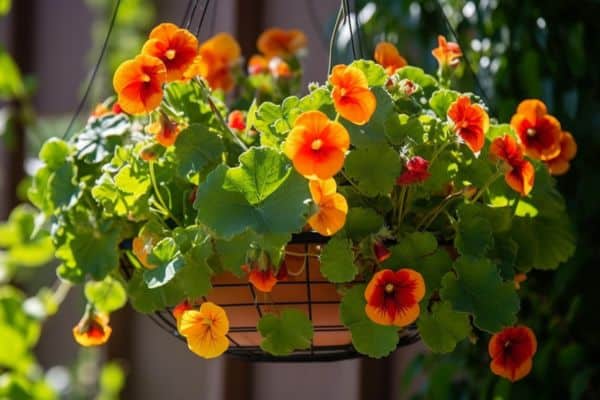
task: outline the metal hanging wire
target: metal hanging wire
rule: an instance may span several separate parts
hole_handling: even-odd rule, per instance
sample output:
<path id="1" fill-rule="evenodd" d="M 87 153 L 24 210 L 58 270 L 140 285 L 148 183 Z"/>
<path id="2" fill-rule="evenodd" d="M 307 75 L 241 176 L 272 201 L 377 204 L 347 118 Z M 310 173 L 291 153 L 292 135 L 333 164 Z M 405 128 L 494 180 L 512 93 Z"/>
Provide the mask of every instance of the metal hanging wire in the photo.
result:
<path id="1" fill-rule="evenodd" d="M 90 92 L 102 62 L 104 56 L 108 47 L 109 40 L 111 36 L 121 4 L 121 0 L 116 0 L 113 12 L 101 50 L 97 61 L 93 68 L 90 78 L 85 91 L 65 131 L 62 136 L 63 141 L 69 137 L 74 124 L 86 104 Z"/>

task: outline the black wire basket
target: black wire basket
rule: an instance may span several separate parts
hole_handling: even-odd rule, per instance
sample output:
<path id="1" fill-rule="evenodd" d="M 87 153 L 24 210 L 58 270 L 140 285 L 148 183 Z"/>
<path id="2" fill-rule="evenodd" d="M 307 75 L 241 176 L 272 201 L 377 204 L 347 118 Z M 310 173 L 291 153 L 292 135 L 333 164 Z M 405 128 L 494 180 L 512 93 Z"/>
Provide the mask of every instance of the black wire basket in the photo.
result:
<path id="1" fill-rule="evenodd" d="M 286 249 L 286 263 L 289 276 L 276 284 L 271 293 L 263 293 L 255 290 L 252 284 L 231 274 L 222 274 L 213 278 L 213 289 L 201 300 L 214 302 L 226 310 L 231 327 L 227 336 L 230 342 L 227 354 L 250 361 L 262 362 L 318 362 L 335 361 L 356 358 L 361 356 L 353 347 L 349 330 L 342 324 L 339 314 L 339 306 L 341 298 L 336 285 L 329 282 L 321 275 L 318 255 L 321 245 L 327 242 L 328 238 L 312 232 L 295 234 Z M 314 334 L 310 348 L 298 351 L 286 356 L 274 356 L 263 351 L 259 346 L 261 337 L 257 329 L 258 322 L 264 313 L 281 311 L 290 307 L 306 313 L 313 324 Z M 186 338 L 179 334 L 171 307 L 148 315 L 154 323 L 169 334 L 185 342 Z M 400 331 L 399 347 L 407 346 L 420 340 L 415 323 Z"/>

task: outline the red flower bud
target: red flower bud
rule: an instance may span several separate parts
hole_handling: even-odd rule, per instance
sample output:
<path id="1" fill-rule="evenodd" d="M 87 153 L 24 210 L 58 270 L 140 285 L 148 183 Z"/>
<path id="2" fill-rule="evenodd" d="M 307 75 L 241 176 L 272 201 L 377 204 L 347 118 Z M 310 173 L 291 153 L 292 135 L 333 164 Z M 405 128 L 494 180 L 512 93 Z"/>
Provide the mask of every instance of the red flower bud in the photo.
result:
<path id="1" fill-rule="evenodd" d="M 429 178 L 431 174 L 428 171 L 429 166 L 429 162 L 423 158 L 418 156 L 414 156 L 407 162 L 405 171 L 401 175 L 397 180 L 397 185 L 407 185 L 422 182 Z"/>

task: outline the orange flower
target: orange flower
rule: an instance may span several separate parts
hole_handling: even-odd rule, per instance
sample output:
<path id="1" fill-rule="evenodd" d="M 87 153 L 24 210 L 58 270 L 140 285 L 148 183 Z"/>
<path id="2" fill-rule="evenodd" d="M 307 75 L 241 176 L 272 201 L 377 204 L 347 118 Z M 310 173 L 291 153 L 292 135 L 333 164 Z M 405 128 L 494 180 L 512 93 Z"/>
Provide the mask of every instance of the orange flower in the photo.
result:
<path id="1" fill-rule="evenodd" d="M 78 344 L 86 347 L 102 345 L 107 342 L 110 337 L 112 330 L 108 324 L 109 320 L 108 315 L 96 312 L 92 310 L 86 310 L 83 317 L 76 326 L 72 330 L 74 338 Z"/>
<path id="2" fill-rule="evenodd" d="M 179 325 L 182 316 L 184 312 L 193 309 L 192 305 L 191 305 L 187 299 L 185 299 L 174 307 L 172 311 L 172 315 L 173 315 L 177 322 L 177 325 Z"/>
<path id="3" fill-rule="evenodd" d="M 333 85 L 332 96 L 336 110 L 341 116 L 357 125 L 363 125 L 368 122 L 375 110 L 376 106 L 376 98 L 369 89 L 367 79 L 363 72 L 357 68 L 343 65 L 338 65 L 333 68 L 329 81 Z"/>
<path id="4" fill-rule="evenodd" d="M 336 181 L 332 178 L 324 180 L 313 180 L 309 181 L 309 187 L 314 203 L 318 206 L 318 211 L 307 220 L 312 229 L 325 236 L 330 236 L 334 234 L 344 226 L 348 209 L 348 205 L 344 196 L 336 192 Z"/>
<path id="5" fill-rule="evenodd" d="M 396 47 L 392 43 L 386 42 L 381 42 L 376 45 L 374 56 L 375 61 L 384 67 L 388 75 L 392 75 L 396 70 L 403 67 L 407 65 L 406 61 L 399 53 Z"/>
<path id="6" fill-rule="evenodd" d="M 167 71 L 167 81 L 170 82 L 182 79 L 184 73 L 192 63 L 197 53 L 198 43 L 196 37 L 187 30 L 178 27 L 171 23 L 162 23 L 152 30 L 149 37 L 142 49 L 142 54 L 157 57 L 165 64 Z"/>
<path id="7" fill-rule="evenodd" d="M 247 69 L 249 75 L 254 75 L 268 72 L 269 62 L 266 58 L 261 55 L 254 54 L 249 60 Z"/>
<path id="8" fill-rule="evenodd" d="M 161 103 L 163 95 L 162 86 L 165 82 L 167 77 L 166 68 L 163 62 L 158 58 L 146 55 L 138 55 L 135 59 L 125 61 L 119 66 L 115 72 L 113 80 L 113 85 L 118 97 L 118 102 L 122 110 L 130 114 L 142 114 L 150 112 L 157 108 Z"/>
<path id="9" fill-rule="evenodd" d="M 516 289 L 520 289 L 520 285 L 527 280 L 527 275 L 524 273 L 516 273 L 513 279 L 514 284 Z"/>
<path id="10" fill-rule="evenodd" d="M 201 357 L 209 359 L 217 357 L 224 353 L 229 347 L 229 341 L 226 336 L 229 330 L 229 321 L 224 309 L 211 302 L 206 302 L 201 305 L 199 310 L 187 310 L 182 313 L 178 327 L 179 331 L 187 340 L 189 349 Z"/>
<path id="11" fill-rule="evenodd" d="M 454 130 L 463 140 L 468 147 L 475 153 L 480 152 L 483 147 L 485 140 L 485 133 L 489 127 L 489 117 L 485 110 L 478 104 L 472 104 L 469 96 L 460 96 L 457 100 L 450 105 L 448 112 L 448 117 L 454 122 Z"/>
<path id="12" fill-rule="evenodd" d="M 296 170 L 303 175 L 310 179 L 328 179 L 334 175 L 342 168 L 345 156 L 350 144 L 350 140 L 348 132 L 340 123 L 329 120 L 325 114 L 319 111 L 309 111 L 302 114 L 295 120 L 293 128 L 290 132 L 284 144 L 284 153 L 291 159 Z"/>
<path id="13" fill-rule="evenodd" d="M 367 302 L 365 309 L 367 315 L 373 322 L 383 325 L 394 325 L 400 327 L 408 326 L 418 318 L 420 311 L 419 303 L 425 295 L 425 284 L 423 278 L 420 273 L 411 269 L 401 269 L 397 271 L 393 271 L 389 269 L 385 269 L 378 272 L 374 275 L 365 290 L 365 298 Z"/>
<path id="14" fill-rule="evenodd" d="M 462 56 L 462 52 L 458 44 L 453 42 L 448 42 L 444 36 L 440 35 L 438 37 L 438 47 L 433 50 L 432 53 L 437 60 L 441 68 L 450 67 L 454 67 L 460 62 L 459 58 Z"/>
<path id="15" fill-rule="evenodd" d="M 100 103 L 95 106 L 95 107 L 91 114 L 91 117 L 98 118 L 99 118 L 110 113 L 111 112 L 108 108 L 104 103 Z"/>
<path id="16" fill-rule="evenodd" d="M 563 175 L 570 169 L 570 161 L 575 157 L 577 150 L 577 145 L 571 133 L 563 131 L 561 135 L 560 144 L 560 153 L 555 157 L 550 159 L 545 162 L 548 167 L 551 174 L 554 175 Z"/>
<path id="17" fill-rule="evenodd" d="M 150 124 L 145 128 L 146 132 L 155 136 L 156 141 L 165 147 L 170 147 L 175 143 L 180 132 L 180 127 L 174 122 L 170 120 L 163 114 L 161 114 L 158 120 Z"/>
<path id="18" fill-rule="evenodd" d="M 230 128 L 239 132 L 243 132 L 246 128 L 245 117 L 242 111 L 238 110 L 234 110 L 229 114 L 228 119 L 228 125 Z"/>
<path id="19" fill-rule="evenodd" d="M 263 32 L 259 37 L 257 43 L 257 47 L 261 53 L 270 58 L 270 57 L 277 56 L 285 58 L 296 55 L 301 50 L 305 48 L 307 44 L 307 39 L 303 32 L 299 30 L 285 30 L 278 28 L 272 28 Z"/>
<path id="20" fill-rule="evenodd" d="M 235 39 L 230 35 L 226 33 L 219 33 L 201 45 L 198 51 L 198 55 L 190 67 L 185 73 L 184 76 L 189 79 L 199 75 L 204 78 L 212 90 L 221 89 L 227 92 L 233 88 L 234 84 L 234 79 L 231 70 L 234 65 L 238 62 L 241 56 L 241 50 L 239 45 Z"/>
<path id="21" fill-rule="evenodd" d="M 507 327 L 499 333 L 493 335 L 487 348 L 492 359 L 490 366 L 492 372 L 513 382 L 519 380 L 528 375 L 532 368 L 532 360 L 537 348 L 537 340 L 532 330 L 525 326 Z"/>
<path id="22" fill-rule="evenodd" d="M 285 263 L 282 263 L 276 275 L 274 273 L 272 265 L 265 269 L 261 269 L 256 265 L 252 268 L 246 264 L 242 265 L 241 269 L 247 273 L 248 273 L 248 281 L 258 290 L 262 292 L 269 293 L 278 282 L 287 278 L 287 269 Z"/>
<path id="23" fill-rule="evenodd" d="M 132 242 L 132 252 L 138 259 L 143 266 L 148 269 L 153 269 L 157 266 L 152 264 L 148 261 L 148 257 L 155 245 L 160 239 L 154 235 L 146 233 L 140 236 L 135 237 Z"/>
<path id="24" fill-rule="evenodd" d="M 280 78 L 284 79 L 292 77 L 292 72 L 289 64 L 278 57 L 273 57 L 269 62 L 268 66 L 272 76 L 279 79 Z"/>
<path id="25" fill-rule="evenodd" d="M 522 150 L 516 141 L 509 135 L 504 135 L 506 136 L 495 138 L 490 147 L 490 156 L 494 159 L 504 160 L 506 169 L 505 178 L 506 183 L 514 190 L 518 192 L 523 196 L 528 195 L 533 188 L 535 175 L 535 170 L 532 164 L 523 158 L 523 154 Z"/>
<path id="26" fill-rule="evenodd" d="M 521 143 L 524 148 L 527 155 L 533 158 L 543 160 L 548 160 L 554 158 L 559 155 L 561 148 L 560 140 L 562 132 L 559 120 L 548 114 L 545 104 L 538 100 L 530 99 L 521 102 L 511 120 L 511 125 L 518 135 Z"/>

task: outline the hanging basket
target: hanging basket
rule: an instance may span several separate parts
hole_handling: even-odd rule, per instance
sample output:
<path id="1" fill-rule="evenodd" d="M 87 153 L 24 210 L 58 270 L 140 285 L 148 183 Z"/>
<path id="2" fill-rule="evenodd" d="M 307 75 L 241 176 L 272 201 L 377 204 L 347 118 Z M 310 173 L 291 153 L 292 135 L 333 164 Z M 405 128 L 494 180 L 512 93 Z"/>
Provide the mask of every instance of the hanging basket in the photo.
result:
<path id="1" fill-rule="evenodd" d="M 329 238 L 310 232 L 293 235 L 293 239 L 286 248 L 285 262 L 288 270 L 288 278 L 276 284 L 271 293 L 264 293 L 257 290 L 245 279 L 237 277 L 230 273 L 219 274 L 212 279 L 212 291 L 201 300 L 217 303 L 227 311 L 230 327 L 227 337 L 231 343 L 227 354 L 250 361 L 287 362 L 317 362 L 336 361 L 357 358 L 362 356 L 353 348 L 350 331 L 341 322 L 339 312 L 341 297 L 340 290 L 342 286 L 331 283 L 321 274 L 318 256 L 321 250 L 321 245 L 326 243 Z M 314 335 L 309 349 L 296 351 L 289 356 L 274 356 L 263 351 L 260 346 L 262 338 L 257 329 L 259 319 L 266 313 L 277 313 L 285 309 L 296 309 L 306 314 L 313 324 Z M 179 334 L 171 307 L 150 315 L 151 320 L 158 326 L 175 337 L 185 342 L 185 338 Z M 398 347 L 408 346 L 420 340 L 415 323 L 401 331 Z M 352 283 L 363 283 L 357 280 Z"/>

